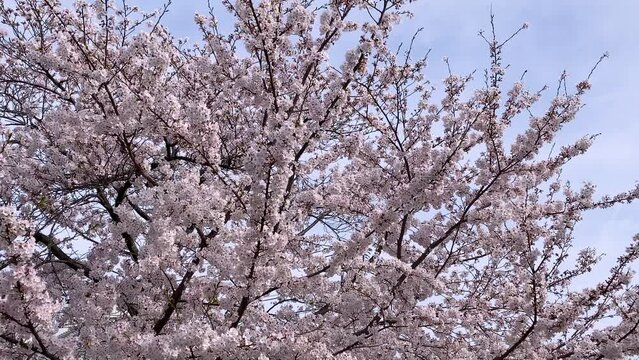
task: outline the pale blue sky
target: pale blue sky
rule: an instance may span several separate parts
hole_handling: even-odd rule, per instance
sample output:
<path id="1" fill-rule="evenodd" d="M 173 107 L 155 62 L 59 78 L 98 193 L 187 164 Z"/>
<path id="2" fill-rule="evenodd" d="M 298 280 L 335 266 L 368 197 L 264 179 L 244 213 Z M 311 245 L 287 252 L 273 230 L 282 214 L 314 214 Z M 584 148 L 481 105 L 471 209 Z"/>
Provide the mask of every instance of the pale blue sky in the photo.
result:
<path id="1" fill-rule="evenodd" d="M 489 29 L 489 16 L 491 5 L 496 17 L 497 33 L 506 37 L 525 22 L 531 25 L 504 49 L 504 63 L 511 65 L 511 79 L 516 79 L 527 68 L 526 84 L 535 90 L 546 84 L 554 89 L 560 74 L 565 68 L 569 75 L 569 84 L 573 84 L 586 77 L 600 56 L 607 51 L 611 55 L 597 70 L 592 78 L 593 88 L 585 98 L 586 106 L 575 121 L 566 127 L 556 145 L 564 144 L 583 135 L 601 133 L 590 152 L 570 163 L 562 176 L 577 185 L 588 179 L 598 185 L 599 193 L 613 193 L 630 189 L 639 178 L 639 33 L 639 0 L 539 0 L 535 1 L 501 0 L 419 0 L 409 6 L 415 15 L 396 29 L 392 42 L 407 41 L 418 27 L 425 28 L 416 44 L 416 54 L 423 54 L 431 48 L 427 77 L 437 86 L 445 74 L 446 68 L 441 59 L 448 56 L 454 72 L 469 73 L 477 68 L 479 80 L 488 60 L 485 43 L 476 35 L 480 29 Z M 591 246 L 609 254 L 604 264 L 596 270 L 603 270 L 623 249 L 632 236 L 639 231 L 639 203 L 587 214 L 576 230 L 576 247 Z M 206 1 L 178 1 L 174 3 L 164 22 L 178 37 L 186 36 L 197 39 L 192 20 L 196 10 L 205 8 Z M 607 272 L 597 271 L 584 283 L 590 283 L 605 276 Z M 149 0 L 144 2 L 145 7 L 160 7 L 161 1 Z M 222 22 L 227 21 L 220 5 L 213 1 Z M 335 61 L 341 61 L 338 53 Z"/>
<path id="2" fill-rule="evenodd" d="M 486 46 L 477 35 L 478 29 L 489 29 L 489 16 L 491 5 L 496 16 L 497 32 L 505 37 L 526 21 L 530 26 L 504 49 L 504 62 L 511 65 L 511 75 L 516 78 L 527 68 L 526 83 L 535 89 L 547 84 L 554 88 L 561 72 L 566 69 L 573 84 L 586 77 L 602 53 L 609 52 L 610 57 L 600 65 L 592 77 L 593 90 L 585 97 L 586 105 L 575 121 L 566 127 L 558 140 L 558 146 L 586 134 L 602 133 L 589 152 L 568 164 L 563 177 L 578 185 L 587 179 L 598 185 L 599 193 L 614 193 L 630 189 L 639 178 L 639 21 L 639 1 L 565 0 L 510 1 L 506 0 L 428 0 L 415 2 L 412 8 L 416 18 L 407 21 L 402 27 L 404 38 L 410 30 L 420 26 L 425 28 L 419 44 L 425 48 L 432 48 L 430 70 L 434 80 L 442 78 L 444 69 L 439 59 L 447 55 L 455 70 L 466 73 L 475 69 L 482 70 L 486 64 Z M 591 283 L 607 275 L 605 270 L 613 259 L 621 253 L 632 236 L 639 231 L 639 203 L 587 213 L 575 230 L 575 247 L 592 246 L 609 255 L 585 283 Z"/>

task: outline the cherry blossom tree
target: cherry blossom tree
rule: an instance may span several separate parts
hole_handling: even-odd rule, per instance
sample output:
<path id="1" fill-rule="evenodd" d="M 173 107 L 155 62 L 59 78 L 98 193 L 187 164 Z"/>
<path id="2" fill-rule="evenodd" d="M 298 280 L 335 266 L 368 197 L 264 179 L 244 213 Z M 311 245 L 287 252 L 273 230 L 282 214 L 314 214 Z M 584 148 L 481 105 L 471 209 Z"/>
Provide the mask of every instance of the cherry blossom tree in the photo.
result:
<path id="1" fill-rule="evenodd" d="M 208 14 L 194 16 L 202 38 L 193 44 L 174 38 L 160 21 L 170 6 L 148 14 L 122 0 L 77 1 L 65 7 L 57 0 L 0 1 L 0 357 L 20 359 L 616 359 L 639 354 L 639 286 L 631 280 L 631 265 L 639 256 L 639 237 L 633 238 L 603 281 L 588 289 L 575 286 L 575 280 L 588 275 L 601 256 L 592 249 L 572 249 L 573 230 L 585 211 L 632 201 L 639 196 L 639 186 L 627 192 L 599 197 L 590 183 L 576 188 L 560 176 L 564 164 L 587 150 L 594 138 L 587 136 L 549 151 L 563 125 L 574 119 L 591 84 L 586 80 L 573 85 L 563 76 L 558 91 L 528 90 L 522 81 L 508 83 L 501 50 L 512 38 L 499 39 L 493 32 L 480 33 L 488 46 L 490 65 L 477 81 L 450 72 L 438 93 L 423 74 L 426 63 L 410 40 L 399 49 L 388 40 L 391 30 L 406 13 L 405 0 L 225 0 Z M 221 31 L 215 16 L 234 18 L 233 30 Z M 328 56 L 342 40 L 350 48 L 344 56 Z M 547 98 L 547 109 L 537 111 Z"/>

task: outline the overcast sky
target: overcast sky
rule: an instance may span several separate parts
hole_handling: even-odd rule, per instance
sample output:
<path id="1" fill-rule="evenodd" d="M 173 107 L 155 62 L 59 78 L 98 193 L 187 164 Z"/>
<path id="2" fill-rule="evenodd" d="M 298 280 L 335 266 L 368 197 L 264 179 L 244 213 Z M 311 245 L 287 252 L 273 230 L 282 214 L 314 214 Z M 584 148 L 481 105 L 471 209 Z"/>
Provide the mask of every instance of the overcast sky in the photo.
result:
<path id="1" fill-rule="evenodd" d="M 557 145 L 565 144 L 584 135 L 601 133 L 595 144 L 587 154 L 570 162 L 562 176 L 577 185 L 589 180 L 598 185 L 598 194 L 611 194 L 630 189 L 639 178 L 639 92 L 637 88 L 639 80 L 639 1 L 633 0 L 547 0 L 525 1 L 501 0 L 419 0 L 409 6 L 415 16 L 398 27 L 391 41 L 397 43 L 408 40 L 418 27 L 425 28 L 416 42 L 416 53 L 424 54 L 431 48 L 429 66 L 425 75 L 437 86 L 445 74 L 446 68 L 441 59 L 448 56 L 454 72 L 465 74 L 477 69 L 479 75 L 488 62 L 486 45 L 477 35 L 480 29 L 489 30 L 491 5 L 495 16 L 498 34 L 505 38 L 525 22 L 529 24 L 529 28 L 508 44 L 504 52 L 504 63 L 510 65 L 510 79 L 518 79 L 524 70 L 528 70 L 524 82 L 534 90 L 546 85 L 556 88 L 557 80 L 564 69 L 569 73 L 569 84 L 574 84 L 587 76 L 593 66 L 605 51 L 611 56 L 599 66 L 592 78 L 593 88 L 585 99 L 586 105 L 575 121 L 566 127 L 558 140 Z M 593 246 L 608 254 L 604 262 L 584 284 L 599 280 L 606 275 L 605 268 L 619 255 L 633 235 L 639 232 L 639 203 L 587 214 L 575 231 L 575 247 Z M 205 1 L 176 1 L 163 23 L 177 36 L 198 39 L 192 19 L 195 11 L 203 12 Z M 221 7 L 214 2 L 221 22 L 229 21 Z M 340 54 L 333 54 L 335 61 L 341 61 Z M 144 2 L 150 6 L 155 0 Z"/>

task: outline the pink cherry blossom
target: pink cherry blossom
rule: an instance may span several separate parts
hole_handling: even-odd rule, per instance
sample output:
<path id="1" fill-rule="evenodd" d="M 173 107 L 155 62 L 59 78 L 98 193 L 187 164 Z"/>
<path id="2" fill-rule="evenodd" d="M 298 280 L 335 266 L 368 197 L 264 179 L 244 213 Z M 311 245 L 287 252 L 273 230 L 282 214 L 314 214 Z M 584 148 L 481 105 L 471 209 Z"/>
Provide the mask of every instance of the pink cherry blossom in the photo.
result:
<path id="1" fill-rule="evenodd" d="M 405 1 L 222 0 L 235 25 L 230 33 L 223 33 L 214 14 L 194 16 L 202 38 L 194 44 L 175 39 L 161 23 L 163 12 L 145 13 L 127 3 L 108 0 L 76 1 L 67 8 L 57 0 L 19 0 L 0 4 L 0 287 L 0 357 L 14 359 L 374 359 L 595 359 L 639 356 L 639 289 L 630 267 L 639 256 L 639 235 L 633 239 L 602 282 L 580 291 L 572 286 L 601 259 L 594 249 L 573 249 L 573 230 L 586 211 L 631 202 L 639 197 L 639 186 L 622 193 L 597 198 L 592 183 L 576 188 L 559 176 L 566 163 L 587 151 L 596 138 L 588 135 L 545 156 L 541 151 L 554 143 L 562 127 L 576 118 L 591 84 L 588 78 L 550 100 L 545 112 L 533 112 L 544 92 L 529 90 L 524 82 L 506 83 L 501 51 L 506 42 L 481 32 L 491 53 L 484 86 L 473 90 L 473 77 L 452 73 L 443 80 L 440 99 L 424 73 L 426 58 L 416 59 L 417 49 L 396 52 L 388 40 L 394 26 L 408 14 Z M 344 56 L 331 56 L 340 40 L 349 44 Z M 512 129 L 520 130 L 514 138 L 504 135 Z"/>

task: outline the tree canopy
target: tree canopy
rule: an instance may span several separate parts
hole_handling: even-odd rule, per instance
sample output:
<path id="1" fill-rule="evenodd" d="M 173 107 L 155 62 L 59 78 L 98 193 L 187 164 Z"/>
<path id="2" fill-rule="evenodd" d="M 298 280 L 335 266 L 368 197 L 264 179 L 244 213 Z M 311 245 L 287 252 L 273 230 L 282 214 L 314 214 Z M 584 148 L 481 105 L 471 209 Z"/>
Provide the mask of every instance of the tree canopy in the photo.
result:
<path id="1" fill-rule="evenodd" d="M 424 77 L 426 59 L 409 38 L 401 47 L 389 43 L 390 30 L 406 15 L 405 0 L 222 0 L 219 9 L 194 17 L 202 38 L 192 43 L 175 39 L 161 21 L 169 6 L 148 14 L 122 0 L 77 1 L 67 6 L 56 0 L 0 2 L 0 354 L 1 358 L 88 359 L 611 359 L 639 354 L 639 292 L 630 267 L 639 255 L 639 237 L 627 240 L 628 246 L 604 280 L 593 287 L 575 288 L 574 281 L 588 274 L 600 258 L 594 249 L 572 250 L 574 228 L 585 211 L 630 202 L 639 197 L 639 185 L 623 193 L 598 197 L 592 184 L 575 187 L 559 176 L 565 164 L 588 149 L 595 137 L 587 136 L 548 152 L 562 126 L 575 118 L 591 85 L 588 78 L 573 84 L 563 76 L 558 89 L 529 90 L 522 81 L 506 82 L 501 50 L 512 38 L 499 39 L 492 30 L 483 34 L 491 66 L 475 76 L 450 73 L 440 86 Z M 349 41 L 345 56 L 328 57 L 339 39 Z M 228 33 L 219 29 L 216 16 L 233 18 L 234 26 Z M 545 95 L 549 103 L 544 111 L 534 108 Z"/>

